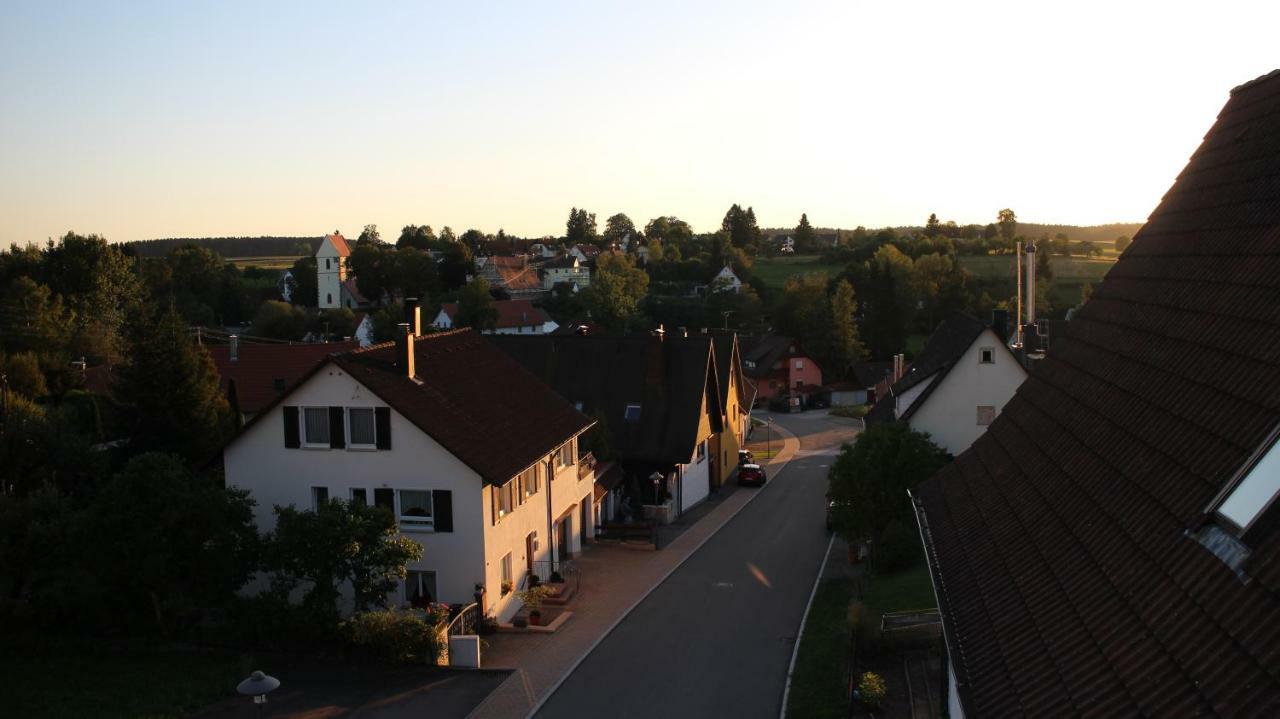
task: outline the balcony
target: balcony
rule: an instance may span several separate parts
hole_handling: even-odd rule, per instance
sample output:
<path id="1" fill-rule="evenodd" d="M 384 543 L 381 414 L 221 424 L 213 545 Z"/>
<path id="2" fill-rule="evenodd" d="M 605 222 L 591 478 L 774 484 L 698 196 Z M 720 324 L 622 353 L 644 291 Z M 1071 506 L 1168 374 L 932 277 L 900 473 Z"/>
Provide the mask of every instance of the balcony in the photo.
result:
<path id="1" fill-rule="evenodd" d="M 578 478 L 580 481 L 595 473 L 597 465 L 597 461 L 592 452 L 589 451 L 579 457 L 578 466 Z"/>

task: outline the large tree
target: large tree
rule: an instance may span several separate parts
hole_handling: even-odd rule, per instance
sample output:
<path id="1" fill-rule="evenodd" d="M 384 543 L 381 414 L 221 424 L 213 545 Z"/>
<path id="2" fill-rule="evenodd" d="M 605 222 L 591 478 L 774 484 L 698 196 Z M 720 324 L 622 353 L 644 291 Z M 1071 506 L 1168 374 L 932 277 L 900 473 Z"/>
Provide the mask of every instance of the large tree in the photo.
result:
<path id="1" fill-rule="evenodd" d="M 15 353 L 29 351 L 42 355 L 52 355 L 64 359 L 71 342 L 71 333 L 76 323 L 74 312 L 64 306 L 62 299 L 45 286 L 26 276 L 20 276 L 13 280 L 0 298 L 0 349 Z"/>
<path id="2" fill-rule="evenodd" d="M 305 307 L 318 307 L 318 280 L 316 259 L 312 254 L 297 259 L 290 270 L 290 285 L 289 302 Z"/>
<path id="3" fill-rule="evenodd" d="M 378 244 L 382 242 L 380 233 L 376 224 L 366 224 L 355 242 L 358 244 L 363 244 L 367 243 Z"/>
<path id="4" fill-rule="evenodd" d="M 127 360 L 116 368 L 115 397 L 130 407 L 134 415 L 130 446 L 135 451 L 159 451 L 179 454 L 194 463 L 207 460 L 220 447 L 233 426 L 230 407 L 219 387 L 218 374 L 210 356 L 194 342 L 182 317 L 172 305 L 159 309 L 143 306 L 134 312 L 126 326 Z"/>
<path id="5" fill-rule="evenodd" d="M 495 328 L 498 317 L 498 312 L 490 292 L 490 288 L 486 280 L 482 277 L 477 277 L 462 288 L 458 295 L 458 308 L 455 324 L 459 327 L 470 327 L 480 330 L 490 330 Z"/>
<path id="6" fill-rule="evenodd" d="M 472 253 L 468 246 L 459 242 L 449 244 L 439 265 L 439 274 L 442 287 L 446 292 L 458 289 L 466 284 L 468 276 L 474 272 L 474 263 Z"/>
<path id="7" fill-rule="evenodd" d="M 860 339 L 856 320 L 857 304 L 853 287 L 847 280 L 841 279 L 836 284 L 830 300 L 830 328 L 827 334 L 824 377 L 830 376 L 833 380 L 849 376 L 851 365 L 866 358 L 866 349 Z"/>
<path id="8" fill-rule="evenodd" d="M 44 276 L 50 289 L 57 293 L 75 313 L 70 351 L 75 355 L 84 355 L 92 362 L 119 360 L 121 345 L 121 329 L 132 306 L 142 298 L 142 286 L 130 258 L 99 235 L 82 236 L 70 231 L 56 243 L 50 242 L 44 252 Z"/>
<path id="9" fill-rule="evenodd" d="M 931 213 L 928 218 L 923 233 L 926 237 L 933 238 L 938 236 L 941 232 L 941 224 L 935 213 Z"/>
<path id="10" fill-rule="evenodd" d="M 1013 249 L 1016 240 L 1018 223 L 1016 215 L 1012 209 L 1006 208 L 999 211 L 997 217 L 997 221 L 1000 237 L 1004 244 L 1006 250 Z"/>
<path id="11" fill-rule="evenodd" d="M 581 243 L 589 243 L 596 244 L 599 240 L 595 213 L 589 213 L 584 209 L 575 208 L 571 209 L 570 215 L 566 223 L 566 241 L 570 246 Z"/>
<path id="12" fill-rule="evenodd" d="M 813 251 L 815 243 L 815 233 L 807 218 L 807 214 L 803 212 L 800 220 L 793 233 L 794 247 L 795 251 L 803 253 Z"/>
<path id="13" fill-rule="evenodd" d="M 626 214 L 619 213 L 609 217 L 606 221 L 606 226 L 602 238 L 605 245 L 608 246 L 615 242 L 620 242 L 625 237 L 629 236 L 634 240 L 637 233 L 634 223 Z"/>
<path id="14" fill-rule="evenodd" d="M 753 209 L 749 207 L 744 211 L 736 202 L 729 208 L 723 220 L 721 229 L 728 234 L 733 246 L 743 248 L 754 248 L 759 246 L 763 235 L 757 224 Z"/>
<path id="15" fill-rule="evenodd" d="M 431 249 L 437 239 L 430 225 L 407 225 L 403 229 L 396 243 L 397 248 L 409 247 L 421 250 Z"/>
<path id="16" fill-rule="evenodd" d="M 583 302 L 592 314 L 593 319 L 612 331 L 624 333 L 628 330 L 647 291 L 649 279 L 645 271 L 636 267 L 631 257 L 620 255 L 602 254 L 597 262 L 597 271 L 589 287 L 583 291 Z"/>
<path id="17" fill-rule="evenodd" d="M 651 242 L 656 239 L 666 247 L 686 247 L 692 241 L 693 233 L 691 226 L 686 222 L 674 216 L 662 216 L 652 219 L 646 226 L 644 232 L 646 239 Z"/>
<path id="18" fill-rule="evenodd" d="M 307 315 L 301 308 L 279 301 L 267 301 L 260 306 L 254 316 L 250 330 L 251 336 L 291 341 L 297 341 L 302 339 L 307 327 Z"/>

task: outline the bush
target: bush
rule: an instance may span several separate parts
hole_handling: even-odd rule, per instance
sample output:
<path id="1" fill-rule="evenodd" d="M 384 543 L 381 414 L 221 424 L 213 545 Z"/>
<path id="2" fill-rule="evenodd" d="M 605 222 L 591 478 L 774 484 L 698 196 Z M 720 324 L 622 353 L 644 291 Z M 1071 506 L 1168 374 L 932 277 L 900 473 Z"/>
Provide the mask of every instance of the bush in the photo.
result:
<path id="1" fill-rule="evenodd" d="M 874 709 L 880 706 L 887 692 L 886 684 L 880 675 L 871 672 L 867 672 L 862 675 L 857 689 L 860 701 L 866 706 Z"/>
<path id="2" fill-rule="evenodd" d="M 858 418 L 865 417 L 869 411 L 869 406 L 865 405 L 853 405 L 851 406 L 844 406 L 831 408 L 828 414 L 836 416 L 848 418 Z"/>
<path id="3" fill-rule="evenodd" d="M 881 537 L 879 546 L 875 548 L 874 565 L 877 572 L 886 573 L 894 572 L 914 566 L 922 559 L 922 547 L 919 536 L 913 528 L 900 521 L 893 521 L 887 525 Z"/>
<path id="4" fill-rule="evenodd" d="M 339 644 L 339 617 L 335 611 L 289 602 L 287 598 L 277 593 L 266 593 L 251 597 L 237 597 L 227 608 L 225 629 L 218 630 L 222 638 L 240 646 L 267 649 L 305 648 L 309 650 L 326 647 L 333 648 Z"/>
<path id="5" fill-rule="evenodd" d="M 371 611 L 357 614 L 342 623 L 342 639 L 353 655 L 367 660 L 384 664 L 435 664 L 444 648 L 439 635 L 441 625 L 434 623 L 435 615 L 413 610 L 388 609 Z"/>

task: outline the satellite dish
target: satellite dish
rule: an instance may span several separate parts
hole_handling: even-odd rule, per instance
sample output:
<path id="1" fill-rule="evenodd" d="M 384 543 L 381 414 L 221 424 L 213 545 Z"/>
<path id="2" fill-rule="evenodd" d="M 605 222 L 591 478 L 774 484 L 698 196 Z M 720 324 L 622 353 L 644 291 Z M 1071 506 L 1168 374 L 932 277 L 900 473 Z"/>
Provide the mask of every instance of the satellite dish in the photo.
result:
<path id="1" fill-rule="evenodd" d="M 265 674 L 265 673 L 259 670 L 253 672 L 250 677 L 244 680 L 237 686 L 237 690 L 240 694 L 252 696 L 257 696 L 264 695 L 274 690 L 279 687 L 281 682 L 276 678 Z"/>

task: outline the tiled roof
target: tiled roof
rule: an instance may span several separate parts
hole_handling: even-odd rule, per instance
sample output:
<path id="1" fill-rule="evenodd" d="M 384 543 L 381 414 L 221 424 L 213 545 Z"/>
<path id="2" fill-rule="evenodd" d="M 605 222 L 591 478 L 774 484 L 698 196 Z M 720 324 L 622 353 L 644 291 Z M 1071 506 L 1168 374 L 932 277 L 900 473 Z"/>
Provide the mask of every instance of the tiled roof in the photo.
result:
<path id="1" fill-rule="evenodd" d="M 335 233 L 327 236 L 327 237 L 332 243 L 339 254 L 341 256 L 345 257 L 350 256 L 351 252 L 349 245 L 345 238 L 339 233 Z"/>
<path id="2" fill-rule="evenodd" d="M 543 290 L 537 268 L 529 264 L 526 257 L 502 256 L 493 256 L 488 260 L 497 273 L 503 287 L 511 291 L 532 290 Z"/>
<path id="3" fill-rule="evenodd" d="M 240 343 L 237 351 L 238 359 L 233 363 L 230 358 L 230 346 L 225 344 L 205 346 L 218 371 L 220 388 L 224 394 L 228 391 L 229 382 L 235 380 L 236 396 L 241 412 L 252 415 L 260 411 L 282 395 L 285 389 L 290 387 L 331 354 L 359 348 L 358 340 L 328 343 L 260 344 Z"/>
<path id="4" fill-rule="evenodd" d="M 613 453 L 620 460 L 678 463 L 688 462 L 698 440 L 698 429 L 704 398 L 716 423 L 721 412 L 710 338 L 699 335 L 683 338 L 615 337 L 569 334 L 532 336 L 490 335 L 486 338 L 550 385 L 569 402 L 581 402 L 586 414 L 601 417 L 613 441 Z M 639 420 L 627 421 L 627 405 L 639 405 Z"/>
<path id="5" fill-rule="evenodd" d="M 1274 524 L 1249 540 L 1253 551 L 1241 578 L 1192 537 L 1216 497 L 1280 420 L 1280 75 L 1237 88 L 1203 143 L 1133 242 L 982 437 L 916 492 L 961 700 L 968 716 L 1280 716 L 1280 535 Z"/>
<path id="6" fill-rule="evenodd" d="M 590 427 L 593 422 L 562 399 L 554 391 L 472 330 L 465 329 L 420 336 L 415 341 L 415 379 L 411 379 L 394 365 L 395 343 L 384 343 L 334 356 L 332 361 L 490 483 L 503 484 L 562 443 Z"/>
<path id="7" fill-rule="evenodd" d="M 768 377 L 773 371 L 773 365 L 784 357 L 791 356 L 790 347 L 796 346 L 796 356 L 809 357 L 794 338 L 777 335 L 768 335 L 763 337 L 741 337 L 741 354 L 745 370 L 749 377 L 759 378 Z M 749 361 L 753 366 L 747 366 Z M 810 361 L 816 362 L 809 356 Z"/>
<path id="8" fill-rule="evenodd" d="M 342 281 L 342 286 L 355 301 L 357 305 L 367 305 L 368 301 L 359 290 L 356 280 L 353 277 Z"/>
<path id="9" fill-rule="evenodd" d="M 501 329 L 535 326 L 540 326 L 551 321 L 550 316 L 541 308 L 534 306 L 530 300 L 503 300 L 492 303 L 499 313 L 495 327 Z M 451 319 L 456 318 L 458 303 L 443 303 L 441 307 Z"/>

